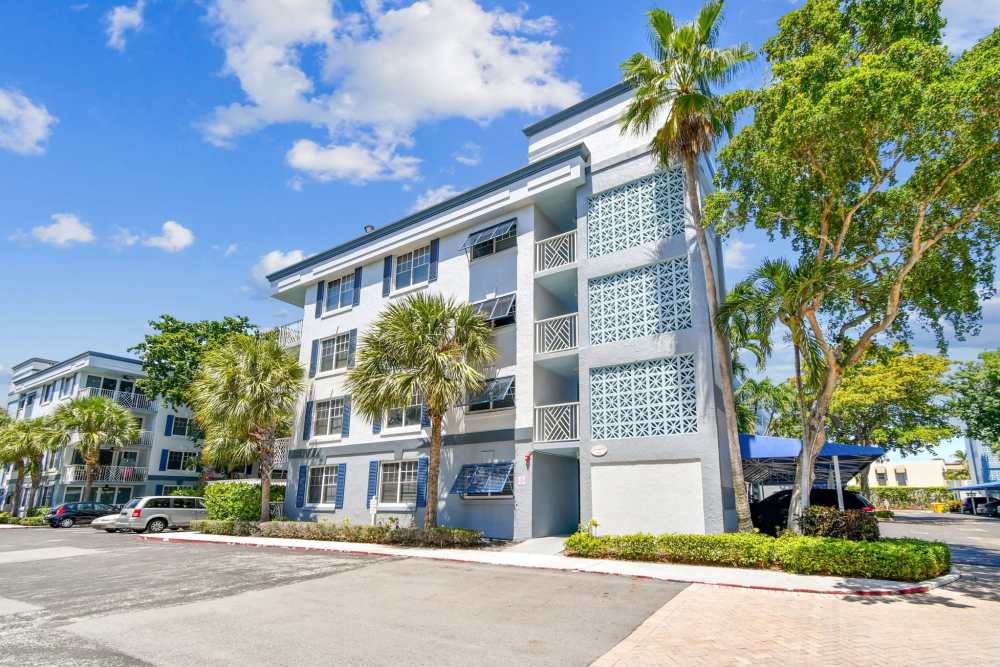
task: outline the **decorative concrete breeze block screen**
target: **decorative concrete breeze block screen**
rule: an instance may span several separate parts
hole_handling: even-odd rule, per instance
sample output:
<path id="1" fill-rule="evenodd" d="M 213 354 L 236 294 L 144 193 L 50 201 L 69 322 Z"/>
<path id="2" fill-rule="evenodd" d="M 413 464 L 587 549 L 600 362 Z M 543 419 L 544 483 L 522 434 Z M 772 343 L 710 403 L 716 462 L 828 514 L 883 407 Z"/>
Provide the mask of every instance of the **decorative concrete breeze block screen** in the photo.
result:
<path id="1" fill-rule="evenodd" d="M 588 285 L 590 342 L 593 345 L 654 335 L 692 327 L 691 304 L 691 283 L 687 257 L 681 257 L 590 280 Z"/>
<path id="2" fill-rule="evenodd" d="M 591 434 L 593 440 L 659 436 L 697 432 L 697 414 L 695 368 L 693 355 L 684 355 L 615 366 L 592 368 L 590 374 Z"/>
<path id="3" fill-rule="evenodd" d="M 587 237 L 589 257 L 596 257 L 638 246 L 649 242 L 662 240 L 682 233 L 684 222 L 684 176 L 678 167 L 667 171 L 659 171 L 648 176 L 591 196 L 589 202 Z"/>

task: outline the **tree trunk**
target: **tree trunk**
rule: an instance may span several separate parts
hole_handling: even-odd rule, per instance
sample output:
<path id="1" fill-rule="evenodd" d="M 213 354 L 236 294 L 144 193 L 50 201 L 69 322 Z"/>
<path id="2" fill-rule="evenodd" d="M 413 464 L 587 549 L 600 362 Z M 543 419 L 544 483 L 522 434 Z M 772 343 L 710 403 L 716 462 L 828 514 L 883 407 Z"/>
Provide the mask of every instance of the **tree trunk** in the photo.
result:
<path id="1" fill-rule="evenodd" d="M 438 495 L 438 485 L 441 451 L 442 415 L 431 414 L 431 434 L 430 457 L 427 482 L 425 519 L 424 528 L 433 528 L 437 526 Z"/>
<path id="2" fill-rule="evenodd" d="M 271 475 L 273 467 L 274 437 L 270 436 L 261 446 L 259 452 L 259 468 L 261 491 L 260 521 L 265 522 L 270 520 L 270 507 L 269 509 L 270 497 Z"/>
<path id="3" fill-rule="evenodd" d="M 810 439 L 810 431 L 809 422 L 805 407 L 804 386 L 802 379 L 801 354 L 798 346 L 793 343 L 794 363 L 794 369 L 802 432 L 800 439 L 800 453 L 797 459 L 796 470 L 792 493 L 790 499 L 786 527 L 790 532 L 800 533 L 800 528 L 797 518 L 809 505 L 809 493 L 803 494 L 803 488 L 811 489 L 812 481 L 811 477 L 812 465 L 809 466 L 809 479 L 805 480 L 801 479 L 805 469 L 802 462 L 807 459 L 807 443 Z M 808 483 L 807 487 L 803 487 L 803 483 Z"/>
<path id="4" fill-rule="evenodd" d="M 737 420 L 730 351 L 728 342 L 716 324 L 719 296 L 714 268 L 705 230 L 702 225 L 702 216 L 695 171 L 695 156 L 688 156 L 685 160 L 686 183 L 690 208 L 705 281 L 706 300 L 708 305 L 709 322 L 722 389 L 726 431 L 739 532 L 749 532 L 753 529 L 746 486 L 743 472 Z"/>
<path id="5" fill-rule="evenodd" d="M 35 505 L 35 501 L 41 482 L 42 475 L 41 470 L 42 463 L 40 460 L 31 464 L 30 473 L 31 485 L 26 505 L 25 516 L 30 516 L 31 511 Z"/>
<path id="6" fill-rule="evenodd" d="M 861 495 L 866 498 L 870 498 L 871 489 L 869 481 L 869 474 L 871 465 L 869 462 L 859 473 L 859 479 L 861 491 Z"/>
<path id="7" fill-rule="evenodd" d="M 86 461 L 85 464 L 85 479 L 82 491 L 81 498 L 82 501 L 88 501 L 90 500 L 89 496 L 92 489 L 97 464 Z"/>
<path id="8" fill-rule="evenodd" d="M 22 461 L 19 460 L 15 465 L 15 469 L 17 473 L 17 477 L 15 485 L 14 495 L 11 509 L 13 516 L 19 516 L 18 511 L 20 502 L 20 498 L 24 485 L 25 467 Z"/>

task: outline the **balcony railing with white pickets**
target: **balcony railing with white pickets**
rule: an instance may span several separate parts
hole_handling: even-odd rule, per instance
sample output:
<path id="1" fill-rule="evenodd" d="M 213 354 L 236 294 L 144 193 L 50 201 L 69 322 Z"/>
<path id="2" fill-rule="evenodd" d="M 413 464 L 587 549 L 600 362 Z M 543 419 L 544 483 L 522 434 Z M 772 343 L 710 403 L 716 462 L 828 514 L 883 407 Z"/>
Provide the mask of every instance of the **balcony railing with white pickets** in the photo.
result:
<path id="1" fill-rule="evenodd" d="M 535 406 L 534 442 L 551 442 L 574 441 L 579 439 L 578 429 L 579 419 L 579 402 Z"/>
<path id="2" fill-rule="evenodd" d="M 116 390 L 88 387 L 80 390 L 77 396 L 84 397 L 99 396 L 111 399 L 120 405 L 124 407 L 136 410 L 156 412 L 156 403 L 141 393 L 135 392 L 129 392 Z"/>
<path id="3" fill-rule="evenodd" d="M 535 326 L 535 353 L 547 353 L 573 349 L 577 347 L 578 333 L 578 317 L 576 312 L 536 321 Z"/>
<path id="4" fill-rule="evenodd" d="M 102 465 L 96 467 L 93 482 L 142 482 L 146 480 L 147 471 L 145 466 L 133 465 Z M 65 468 L 64 483 L 79 482 L 84 482 L 86 478 L 86 465 L 70 465 Z"/>
<path id="5" fill-rule="evenodd" d="M 267 329 L 261 331 L 261 334 L 276 333 L 279 345 L 284 348 L 293 348 L 301 345 L 302 335 L 302 319 Z"/>
<path id="6" fill-rule="evenodd" d="M 545 271 L 576 262 L 577 244 L 577 233 L 575 229 L 570 231 L 535 242 L 535 272 Z"/>
<path id="7" fill-rule="evenodd" d="M 275 440 L 275 444 L 273 460 L 273 466 L 275 469 L 286 468 L 288 464 L 288 452 L 291 442 L 291 438 L 279 438 Z"/>

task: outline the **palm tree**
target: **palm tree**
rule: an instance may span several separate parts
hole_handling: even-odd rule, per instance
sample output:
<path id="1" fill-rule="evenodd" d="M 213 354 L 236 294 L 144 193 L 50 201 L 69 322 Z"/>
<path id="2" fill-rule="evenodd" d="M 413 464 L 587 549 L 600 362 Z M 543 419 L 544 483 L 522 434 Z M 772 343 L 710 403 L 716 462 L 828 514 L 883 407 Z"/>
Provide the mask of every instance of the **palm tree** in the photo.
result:
<path id="1" fill-rule="evenodd" d="M 76 436 L 75 448 L 85 463 L 85 478 L 82 499 L 89 499 L 100 458 L 101 448 L 121 448 L 136 442 L 140 435 L 135 419 L 129 410 L 110 399 L 102 396 L 90 396 L 75 399 L 58 407 L 53 416 L 53 421 L 62 429 Z"/>
<path id="2" fill-rule="evenodd" d="M 788 384 L 783 383 L 777 384 L 766 378 L 759 380 L 752 378 L 745 378 L 736 390 L 737 406 L 740 418 L 740 430 L 745 433 L 754 434 L 759 432 L 763 435 L 770 435 L 773 421 L 775 416 L 787 412 L 794 397 L 790 395 Z M 758 419 L 763 415 L 764 419 L 762 424 L 758 424 Z"/>
<path id="3" fill-rule="evenodd" d="M 401 302 L 390 304 L 380 315 L 369 332 L 362 339 L 356 366 L 348 372 L 347 381 L 354 409 L 373 421 L 381 419 L 386 410 L 408 404 L 415 394 L 421 397 L 431 423 L 431 443 L 428 476 L 428 499 L 425 516 L 425 527 L 437 526 L 438 490 L 443 418 L 448 410 L 460 404 L 469 393 L 479 390 L 484 380 L 481 369 L 495 360 L 496 351 L 490 342 L 492 327 L 469 306 L 434 295 L 417 294 Z"/>
<path id="4" fill-rule="evenodd" d="M 17 511 L 17 504 L 24 486 L 25 477 L 30 474 L 30 487 L 25 506 L 26 517 L 34 505 L 34 500 L 41 483 L 43 458 L 46 452 L 66 443 L 67 437 L 51 425 L 48 419 L 40 418 L 13 421 L 0 428 L 0 457 L 6 463 L 14 463 L 17 474 L 16 486 L 13 498 L 15 503 L 13 510 Z"/>
<path id="5" fill-rule="evenodd" d="M 966 463 L 967 457 L 965 450 L 958 449 L 960 450 L 954 450 L 953 455 L 957 463 Z"/>
<path id="6" fill-rule="evenodd" d="M 654 132 L 651 147 L 660 165 L 666 168 L 679 161 L 684 167 L 691 218 L 703 269 L 710 322 L 716 322 L 719 290 L 702 214 L 697 177 L 697 161 L 707 156 L 722 135 L 731 133 L 736 107 L 729 99 L 715 96 L 711 88 L 728 83 L 744 65 L 755 57 L 747 43 L 725 48 L 716 47 L 723 6 L 722 0 L 714 0 L 706 4 L 693 22 L 678 26 L 669 12 L 658 9 L 649 12 L 650 37 L 654 58 L 638 52 L 622 64 L 623 79 L 635 89 L 635 97 L 621 118 L 622 131 L 646 136 L 662 117 L 662 125 Z M 742 466 L 730 355 L 724 331 L 710 325 L 722 390 L 732 476 L 740 531 L 752 531 L 752 526 Z"/>
<path id="7" fill-rule="evenodd" d="M 28 467 L 31 483 L 25 515 L 29 515 L 35 503 L 42 480 L 44 460 L 46 453 L 57 450 L 70 443 L 71 433 L 50 417 L 40 417 L 32 422 L 37 422 L 32 450 L 28 458 Z"/>
<path id="8" fill-rule="evenodd" d="M 274 337 L 261 337 L 239 334 L 202 354 L 200 371 L 191 389 L 191 401 L 197 422 L 205 434 L 205 449 L 229 460 L 259 460 L 261 499 L 260 521 L 269 521 L 270 482 L 274 459 L 276 438 L 291 428 L 296 403 L 303 390 L 303 370 L 297 359 L 282 348 Z"/>

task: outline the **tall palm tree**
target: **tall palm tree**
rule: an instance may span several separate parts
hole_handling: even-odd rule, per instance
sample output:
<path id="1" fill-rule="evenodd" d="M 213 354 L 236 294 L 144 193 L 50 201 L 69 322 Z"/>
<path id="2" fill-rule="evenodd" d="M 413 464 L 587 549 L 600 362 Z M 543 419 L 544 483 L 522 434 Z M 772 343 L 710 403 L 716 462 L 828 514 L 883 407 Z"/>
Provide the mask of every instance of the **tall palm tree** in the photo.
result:
<path id="1" fill-rule="evenodd" d="M 82 499 L 89 499 L 100 460 L 100 452 L 102 448 L 121 448 L 134 443 L 139 439 L 140 435 L 135 419 L 129 410 L 110 399 L 102 396 L 89 396 L 75 399 L 58 407 L 52 417 L 54 422 L 62 429 L 76 437 L 75 448 L 85 463 L 85 475 Z"/>
<path id="2" fill-rule="evenodd" d="M 0 455 L 5 463 L 14 463 L 17 474 L 13 509 L 15 513 L 24 486 L 25 478 L 30 474 L 30 487 L 25 506 L 25 517 L 34 505 L 34 500 L 41 483 L 43 458 L 46 451 L 65 443 L 65 437 L 57 436 L 58 431 L 51 426 L 48 420 L 40 418 L 13 421 L 0 428 Z"/>
<path id="3" fill-rule="evenodd" d="M 34 445 L 28 459 L 28 468 L 31 484 L 25 515 L 29 515 L 35 503 L 42 482 L 44 459 L 46 454 L 57 450 L 70 443 L 71 433 L 50 417 L 41 417 L 32 421 L 37 423 L 34 438 Z"/>
<path id="4" fill-rule="evenodd" d="M 759 380 L 752 378 L 746 378 L 740 384 L 736 391 L 737 405 L 740 417 L 740 432 L 755 434 L 759 431 L 763 435 L 770 435 L 773 420 L 776 415 L 786 412 L 790 407 L 790 402 L 795 399 L 789 394 L 788 386 L 784 383 L 777 384 L 766 378 Z M 758 419 L 763 416 L 763 422 L 759 424 Z"/>
<path id="5" fill-rule="evenodd" d="M 966 463 L 967 459 L 966 451 L 959 449 L 953 452 L 953 455 L 957 463 Z"/>
<path id="6" fill-rule="evenodd" d="M 303 390 L 303 370 L 297 359 L 283 349 L 274 337 L 261 337 L 239 334 L 231 337 L 225 343 L 203 352 L 200 371 L 191 389 L 191 401 L 197 422 L 205 434 L 205 448 L 229 459 L 250 460 L 256 458 L 259 462 L 261 489 L 260 521 L 269 521 L 270 483 L 274 460 L 276 438 L 291 428 L 296 403 Z"/>
<path id="7" fill-rule="evenodd" d="M 354 409 L 372 420 L 380 420 L 386 410 L 408 404 L 415 393 L 421 397 L 431 423 L 431 444 L 428 474 L 428 499 L 425 515 L 425 527 L 437 526 L 438 491 L 443 419 L 448 410 L 460 404 L 469 393 L 480 389 L 484 380 L 481 369 L 495 360 L 496 352 L 490 341 L 493 328 L 468 305 L 434 295 L 417 294 L 401 302 L 391 304 L 382 312 L 369 331 L 362 339 L 356 366 L 348 372 L 347 381 Z"/>
<path id="8" fill-rule="evenodd" d="M 622 131 L 645 136 L 662 120 L 662 125 L 655 129 L 650 147 L 663 168 L 679 162 L 683 165 L 692 224 L 702 263 L 710 322 L 715 323 L 720 292 L 703 218 L 697 176 L 697 161 L 707 156 L 724 133 L 730 135 L 737 106 L 729 99 L 713 95 L 713 88 L 728 83 L 744 65 L 754 58 L 754 53 L 747 43 L 725 48 L 716 47 L 723 6 L 722 0 L 713 0 L 704 5 L 693 22 L 677 26 L 671 14 L 658 8 L 648 12 L 653 58 L 639 51 L 622 64 L 623 79 L 635 88 L 635 97 L 621 118 Z M 728 443 L 739 528 L 751 532 L 752 526 L 742 466 L 730 355 L 724 331 L 710 325 L 722 390 Z"/>

